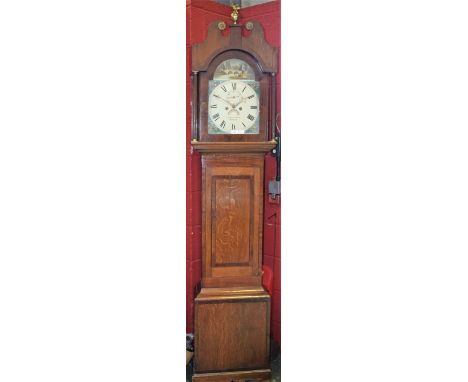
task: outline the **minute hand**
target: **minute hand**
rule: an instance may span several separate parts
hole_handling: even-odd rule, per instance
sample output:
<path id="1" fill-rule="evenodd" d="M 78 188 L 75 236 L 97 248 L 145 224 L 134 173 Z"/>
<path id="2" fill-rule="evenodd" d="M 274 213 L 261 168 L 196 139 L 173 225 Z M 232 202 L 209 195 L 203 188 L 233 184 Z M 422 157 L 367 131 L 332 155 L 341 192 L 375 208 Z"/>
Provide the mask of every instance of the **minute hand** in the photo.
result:
<path id="1" fill-rule="evenodd" d="M 221 100 L 227 104 L 232 108 L 233 108 L 233 106 L 230 102 L 223 98 L 215 94 L 213 96 Z"/>

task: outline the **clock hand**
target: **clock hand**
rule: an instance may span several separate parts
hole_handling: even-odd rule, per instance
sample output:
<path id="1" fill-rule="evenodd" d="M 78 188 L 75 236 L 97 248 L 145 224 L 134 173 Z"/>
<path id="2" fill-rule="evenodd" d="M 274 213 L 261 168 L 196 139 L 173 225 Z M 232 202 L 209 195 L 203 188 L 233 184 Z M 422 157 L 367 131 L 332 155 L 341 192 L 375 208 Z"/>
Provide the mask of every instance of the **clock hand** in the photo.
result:
<path id="1" fill-rule="evenodd" d="M 213 96 L 221 100 L 227 104 L 231 107 L 232 107 L 232 104 L 230 102 L 223 98 L 215 94 Z"/>
<path id="2" fill-rule="evenodd" d="M 238 103 L 233 106 L 233 108 L 237 108 L 237 106 L 238 106 L 242 103 L 246 101 L 248 99 L 245 97 L 241 97 L 241 99 Z"/>

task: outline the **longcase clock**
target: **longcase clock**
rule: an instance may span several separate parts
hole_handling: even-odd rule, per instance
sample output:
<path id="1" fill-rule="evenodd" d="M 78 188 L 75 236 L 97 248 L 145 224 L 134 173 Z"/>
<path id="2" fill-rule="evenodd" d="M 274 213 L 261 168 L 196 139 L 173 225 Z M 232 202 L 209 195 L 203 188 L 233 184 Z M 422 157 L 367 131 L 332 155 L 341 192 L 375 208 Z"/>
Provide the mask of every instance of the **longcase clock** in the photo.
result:
<path id="1" fill-rule="evenodd" d="M 214 382 L 269 381 L 271 374 L 269 366 L 270 310 L 270 297 L 262 286 L 262 253 L 264 166 L 265 154 L 276 146 L 271 127 L 275 117 L 275 76 L 277 69 L 277 49 L 265 42 L 262 25 L 257 22 L 237 23 L 237 9 L 233 9 L 233 23 L 216 22 L 209 25 L 206 40 L 192 47 L 192 148 L 201 152 L 202 174 L 202 288 L 195 300 L 195 352 L 193 381 Z"/>

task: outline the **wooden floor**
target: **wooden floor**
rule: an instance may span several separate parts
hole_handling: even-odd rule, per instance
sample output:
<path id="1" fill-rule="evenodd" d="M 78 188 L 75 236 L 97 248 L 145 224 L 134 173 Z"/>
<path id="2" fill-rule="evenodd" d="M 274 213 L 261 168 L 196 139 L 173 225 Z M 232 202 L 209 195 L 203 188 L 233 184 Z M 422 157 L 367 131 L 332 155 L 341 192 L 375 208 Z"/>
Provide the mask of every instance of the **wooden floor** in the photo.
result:
<path id="1" fill-rule="evenodd" d="M 277 356 L 270 364 L 272 372 L 272 377 L 271 382 L 280 382 L 281 380 L 281 356 L 279 353 Z M 186 382 L 191 382 L 192 372 L 192 362 L 187 366 L 186 371 Z"/>

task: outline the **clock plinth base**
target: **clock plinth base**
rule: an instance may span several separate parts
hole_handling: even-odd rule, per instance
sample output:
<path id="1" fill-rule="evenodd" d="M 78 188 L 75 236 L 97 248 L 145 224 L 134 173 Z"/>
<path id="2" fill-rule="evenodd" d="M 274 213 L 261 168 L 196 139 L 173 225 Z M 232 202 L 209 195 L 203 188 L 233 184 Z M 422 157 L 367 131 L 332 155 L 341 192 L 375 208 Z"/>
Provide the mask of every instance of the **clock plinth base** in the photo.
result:
<path id="1" fill-rule="evenodd" d="M 270 342 L 269 338 L 270 324 L 270 296 L 263 288 L 258 287 L 216 288 L 203 288 L 195 300 L 195 336 L 194 381 L 242 382 L 246 380 L 259 381 L 269 380 L 270 373 L 269 364 L 269 352 Z"/>
<path id="2" fill-rule="evenodd" d="M 242 371 L 230 372 L 209 373 L 201 374 L 195 374 L 192 378 L 192 382 L 245 382 L 249 381 L 262 382 L 269 382 L 271 379 L 271 369 L 263 369 L 261 370 Z"/>

